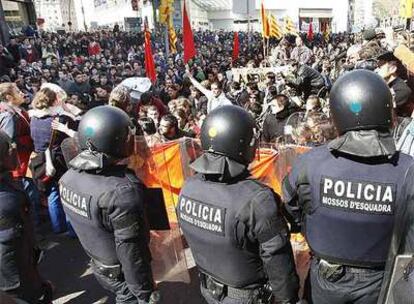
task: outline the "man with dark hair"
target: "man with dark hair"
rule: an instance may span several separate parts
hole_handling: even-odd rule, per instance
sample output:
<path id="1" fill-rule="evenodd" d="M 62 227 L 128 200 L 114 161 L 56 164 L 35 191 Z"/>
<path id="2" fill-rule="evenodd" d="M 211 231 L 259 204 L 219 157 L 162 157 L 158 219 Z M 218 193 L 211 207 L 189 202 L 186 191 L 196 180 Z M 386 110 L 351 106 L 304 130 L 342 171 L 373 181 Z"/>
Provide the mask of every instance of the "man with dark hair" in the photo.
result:
<path id="1" fill-rule="evenodd" d="M 78 95 L 90 94 L 91 90 L 91 86 L 87 80 L 86 82 L 85 75 L 79 72 L 75 72 L 74 74 L 73 72 L 74 83 L 71 84 L 68 88 L 68 93 L 71 94 L 80 94 Z"/>
<path id="2" fill-rule="evenodd" d="M 195 79 L 187 69 L 186 75 L 197 89 L 206 96 L 208 100 L 207 107 L 207 113 L 208 113 L 216 108 L 226 105 L 232 105 L 231 101 L 225 96 L 225 94 L 222 89 L 221 83 L 217 81 L 214 81 L 211 85 L 211 90 L 208 90 Z"/>
<path id="3" fill-rule="evenodd" d="M 284 95 L 276 95 L 269 104 L 270 112 L 265 115 L 263 126 L 263 130 L 262 137 L 265 142 L 273 142 L 279 137 L 284 135 L 284 129 L 286 121 L 292 112 L 292 110 L 289 106 L 290 102 L 288 97 Z"/>
<path id="4" fill-rule="evenodd" d="M 393 97 L 394 104 L 398 116 L 407 117 L 411 116 L 414 108 L 414 105 L 412 101 L 412 91 L 405 81 L 399 77 L 398 71 L 398 67 L 399 63 L 395 60 L 393 60 L 385 63 L 380 67 L 378 72 L 383 78 L 387 83 L 391 90 Z"/>
<path id="5" fill-rule="evenodd" d="M 239 82 L 238 82 L 235 81 L 230 84 L 230 91 L 226 93 L 226 96 L 233 104 L 234 105 L 242 106 L 241 101 L 242 100 L 240 100 L 243 93 L 243 90 Z"/>
<path id="6" fill-rule="evenodd" d="M 291 74 L 286 76 L 286 84 L 296 89 L 302 96 L 305 100 L 312 94 L 318 94 L 319 90 L 323 88 L 325 84 L 325 81 L 321 74 L 310 66 L 295 61 L 291 61 L 290 66 L 291 64 L 290 70 Z"/>
<path id="7" fill-rule="evenodd" d="M 151 147 L 157 144 L 164 143 L 169 141 L 178 139 L 184 137 L 194 137 L 179 128 L 177 117 L 171 114 L 167 114 L 161 117 L 157 132 L 147 138 L 147 144 Z"/>
<path id="8" fill-rule="evenodd" d="M 144 92 L 140 97 L 139 102 L 137 106 L 137 113 L 140 113 L 143 106 L 147 107 L 152 105 L 156 107 L 157 108 L 160 115 L 161 116 L 167 114 L 167 110 L 162 101 L 154 96 L 152 92 L 148 91 L 149 92 Z"/>

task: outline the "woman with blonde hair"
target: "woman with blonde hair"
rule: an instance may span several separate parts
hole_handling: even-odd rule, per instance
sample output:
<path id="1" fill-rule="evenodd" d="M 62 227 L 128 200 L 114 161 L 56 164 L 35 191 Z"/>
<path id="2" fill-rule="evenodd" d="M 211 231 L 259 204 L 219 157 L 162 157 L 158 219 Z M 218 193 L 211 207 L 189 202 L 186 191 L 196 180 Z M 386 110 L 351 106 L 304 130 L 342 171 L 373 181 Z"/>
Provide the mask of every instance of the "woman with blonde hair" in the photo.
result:
<path id="1" fill-rule="evenodd" d="M 32 102 L 33 109 L 28 112 L 31 118 L 31 136 L 33 140 L 35 156 L 32 160 L 30 165 L 34 178 L 39 189 L 47 196 L 49 213 L 52 226 L 53 232 L 58 233 L 65 232 L 69 227 L 69 233 L 74 235 L 74 232 L 66 222 L 66 218 L 62 206 L 58 189 L 58 181 L 63 174 L 67 169 L 60 146 L 63 140 L 68 137 L 67 133 L 76 128 L 76 124 L 72 118 L 72 114 L 65 111 L 62 105 L 63 101 L 59 100 L 57 93 L 49 87 L 43 87 L 35 96 Z M 57 132 L 53 126 L 57 124 L 61 126 L 66 126 L 67 132 Z"/>

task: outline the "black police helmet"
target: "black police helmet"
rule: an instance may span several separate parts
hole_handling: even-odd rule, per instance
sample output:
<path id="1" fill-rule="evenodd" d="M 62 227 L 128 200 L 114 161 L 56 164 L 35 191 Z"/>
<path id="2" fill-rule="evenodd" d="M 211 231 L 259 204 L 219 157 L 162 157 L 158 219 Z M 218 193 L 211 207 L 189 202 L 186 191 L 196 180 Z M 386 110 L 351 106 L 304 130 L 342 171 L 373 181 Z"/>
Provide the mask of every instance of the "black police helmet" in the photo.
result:
<path id="1" fill-rule="evenodd" d="M 82 150 L 89 150 L 103 153 L 114 158 L 125 158 L 131 155 L 132 151 L 132 139 L 130 127 L 130 118 L 125 112 L 118 108 L 109 106 L 100 106 L 92 109 L 85 114 L 80 122 L 78 131 L 79 137 L 79 143 Z"/>
<path id="2" fill-rule="evenodd" d="M 203 124 L 201 130 L 201 139 L 202 147 L 204 151 L 226 156 L 240 163 L 248 165 L 254 159 L 256 148 L 255 128 L 256 126 L 253 117 L 246 111 L 238 106 L 227 105 L 215 109 L 208 114 Z"/>
<path id="3" fill-rule="evenodd" d="M 356 70 L 347 73 L 339 78 L 334 84 L 330 93 L 330 109 L 334 124 L 337 130 L 340 134 L 353 130 L 369 130 L 373 129 L 381 131 L 388 131 L 392 125 L 392 96 L 388 86 L 380 76 L 373 72 L 366 70 Z"/>
<path id="4" fill-rule="evenodd" d="M 16 149 L 13 149 L 10 137 L 4 132 L 5 131 L 0 130 L 0 172 L 10 171 L 13 170 L 17 168 L 17 154 Z"/>

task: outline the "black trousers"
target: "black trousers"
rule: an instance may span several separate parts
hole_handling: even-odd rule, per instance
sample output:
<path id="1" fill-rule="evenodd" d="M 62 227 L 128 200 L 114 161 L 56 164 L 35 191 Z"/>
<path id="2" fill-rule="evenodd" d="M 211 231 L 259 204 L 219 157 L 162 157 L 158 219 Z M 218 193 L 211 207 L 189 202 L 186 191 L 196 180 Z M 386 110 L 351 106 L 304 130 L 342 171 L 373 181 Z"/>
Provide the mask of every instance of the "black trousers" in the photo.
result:
<path id="1" fill-rule="evenodd" d="M 349 268 L 345 268 L 342 274 L 334 279 L 325 278 L 321 273 L 319 261 L 315 258 L 311 262 L 310 274 L 310 289 L 307 293 L 311 296 L 310 302 L 316 304 L 376 304 L 380 292 L 384 271 L 380 270 Z"/>
<path id="2" fill-rule="evenodd" d="M 108 277 L 101 274 L 97 271 L 96 267 L 92 261 L 92 269 L 95 276 L 100 285 L 105 289 L 115 294 L 116 296 L 116 304 L 141 304 L 135 296 L 130 291 L 125 280 L 118 278 L 113 279 Z"/>

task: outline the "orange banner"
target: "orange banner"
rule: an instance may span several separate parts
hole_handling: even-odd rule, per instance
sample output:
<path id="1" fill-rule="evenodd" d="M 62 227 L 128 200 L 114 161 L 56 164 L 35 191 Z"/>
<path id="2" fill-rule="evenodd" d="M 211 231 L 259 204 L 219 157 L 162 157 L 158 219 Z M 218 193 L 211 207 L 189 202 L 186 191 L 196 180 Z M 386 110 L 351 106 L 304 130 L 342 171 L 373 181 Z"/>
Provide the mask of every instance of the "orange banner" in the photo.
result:
<path id="1" fill-rule="evenodd" d="M 201 153 L 197 142 L 187 139 L 175 141 L 153 147 L 141 161 L 135 161 L 132 166 L 148 188 L 161 188 L 162 190 L 170 223 L 177 223 L 175 208 L 178 201 L 178 196 L 186 177 L 194 173 L 189 169 L 189 164 Z M 278 152 L 276 150 L 268 148 L 262 148 L 258 150 L 255 160 L 250 167 L 250 171 L 254 177 L 271 187 L 276 193 L 281 194 L 281 183 L 297 155 L 306 152 L 309 148 L 298 146 L 286 146 Z"/>
<path id="2" fill-rule="evenodd" d="M 198 142 L 190 139 L 183 139 L 171 142 L 148 149 L 143 138 L 136 142 L 136 154 L 130 159 L 130 165 L 148 188 L 161 188 L 171 230 L 152 231 L 151 244 L 151 250 L 153 254 L 153 267 L 156 279 L 160 281 L 181 281 L 188 282 L 189 278 L 187 270 L 187 264 L 184 252 L 185 248 L 182 239 L 175 212 L 175 207 L 178 201 L 178 196 L 186 177 L 194 174 L 189 165 L 201 152 Z M 281 183 L 284 177 L 289 171 L 298 154 L 306 152 L 309 148 L 298 146 L 285 146 L 277 151 L 270 148 L 262 148 L 258 150 L 256 157 L 250 168 L 251 175 L 271 187 L 276 193 L 281 194 Z M 309 255 L 307 246 L 302 234 L 293 235 L 291 240 L 295 255 L 298 270 L 301 280 L 301 286 L 303 286 L 309 264 Z"/>

